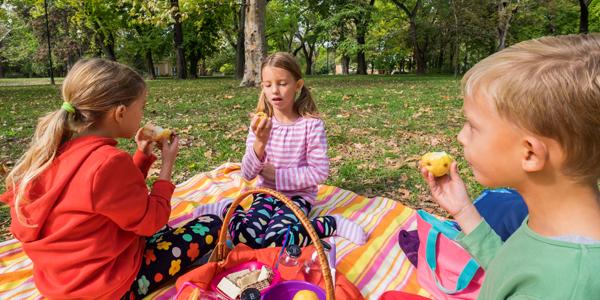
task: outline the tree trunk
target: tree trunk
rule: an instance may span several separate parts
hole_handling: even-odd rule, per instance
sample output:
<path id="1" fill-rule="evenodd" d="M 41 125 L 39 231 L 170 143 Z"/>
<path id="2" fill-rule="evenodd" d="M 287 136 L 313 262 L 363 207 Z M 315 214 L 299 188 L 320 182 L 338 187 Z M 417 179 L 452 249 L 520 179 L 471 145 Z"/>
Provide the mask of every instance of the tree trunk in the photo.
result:
<path id="1" fill-rule="evenodd" d="M 410 30 L 411 38 L 413 45 L 414 56 L 414 60 L 416 63 L 416 74 L 425 74 L 426 70 L 425 50 L 419 46 L 417 38 L 416 26 L 416 22 L 415 17 L 411 17 L 410 26 Z"/>
<path id="2" fill-rule="evenodd" d="M 4 70 L 4 66 L 2 61 L 0 58 L 0 78 L 4 78 L 5 77 Z"/>
<path id="3" fill-rule="evenodd" d="M 181 15 L 179 11 L 179 5 L 178 0 L 171 0 L 172 16 L 174 20 L 174 45 L 176 53 L 176 59 L 177 79 L 184 79 L 187 77 L 186 71 L 186 67 L 184 51 L 183 42 L 183 29 L 181 19 Z"/>
<path id="4" fill-rule="evenodd" d="M 589 15 L 588 7 L 591 2 L 591 0 L 579 0 L 580 8 L 580 20 L 579 33 L 586 34 L 588 33 Z"/>
<path id="5" fill-rule="evenodd" d="M 399 70 L 402 73 L 406 72 L 405 71 L 405 60 L 403 57 L 400 61 Z"/>
<path id="6" fill-rule="evenodd" d="M 366 34 L 368 30 L 368 25 L 371 19 L 371 6 L 372 8 L 376 0 L 370 0 L 369 5 L 366 12 L 362 15 L 361 19 L 357 23 L 357 38 L 356 36 L 358 46 L 357 59 L 357 74 L 367 75 L 367 64 L 365 54 Z"/>
<path id="7" fill-rule="evenodd" d="M 342 56 L 342 74 L 345 75 L 349 75 L 349 73 L 350 57 L 346 54 Z"/>
<path id="8" fill-rule="evenodd" d="M 266 0 L 247 0 L 245 22 L 245 62 L 244 75 L 240 86 L 253 87 L 259 85 L 261 80 L 261 65 L 266 53 L 265 28 Z"/>
<path id="9" fill-rule="evenodd" d="M 206 76 L 208 75 L 206 67 L 206 60 L 205 58 L 201 58 L 200 60 L 199 73 L 200 76 Z"/>
<path id="10" fill-rule="evenodd" d="M 240 4 L 240 9 L 238 13 L 238 20 L 237 18 L 238 26 L 237 36 L 236 51 L 235 78 L 239 80 L 243 78 L 244 74 L 245 56 L 245 44 L 244 40 L 245 30 L 244 31 L 245 25 L 246 5 L 244 0 L 241 6 Z"/>
<path id="11" fill-rule="evenodd" d="M 111 60 L 116 61 L 116 57 L 114 49 L 114 39 L 112 36 L 112 34 L 105 38 L 105 37 L 101 32 L 97 32 L 97 43 L 99 44 L 103 54 L 105 55 L 105 57 Z"/>
<path id="12" fill-rule="evenodd" d="M 147 68 L 149 79 L 152 80 L 156 78 L 156 74 L 154 68 L 153 60 L 152 57 L 152 53 L 151 49 L 146 49 L 145 60 Z"/>
<path id="13" fill-rule="evenodd" d="M 303 43 L 302 46 L 302 50 L 305 57 L 306 63 L 305 75 L 312 75 L 312 63 L 313 65 L 312 51 L 309 51 L 307 48 L 305 43 Z"/>
<path id="14" fill-rule="evenodd" d="M 440 51 L 438 56 L 437 63 L 438 73 L 443 73 L 443 69 L 445 57 L 445 50 L 444 52 L 445 45 L 443 45 L 440 47 Z"/>
<path id="15" fill-rule="evenodd" d="M 192 53 L 189 57 L 189 74 L 191 79 L 195 79 L 197 78 L 198 70 L 198 63 L 199 57 L 196 53 Z"/>
<path id="16" fill-rule="evenodd" d="M 512 3 L 513 0 L 500 0 L 498 3 L 498 23 L 497 27 L 498 33 L 498 44 L 497 51 L 503 50 L 506 46 L 506 39 L 508 31 L 510 27 L 510 23 L 513 15 L 517 12 L 520 0 L 516 0 L 515 4 Z"/>
<path id="17" fill-rule="evenodd" d="M 417 0 L 414 7 L 410 10 L 406 7 L 404 3 L 399 0 L 393 0 L 394 4 L 405 12 L 409 18 L 409 30 L 411 41 L 413 48 L 413 58 L 417 65 L 416 74 L 424 74 L 427 68 L 426 64 L 425 55 L 425 47 L 421 47 L 418 42 L 417 35 L 417 31 L 416 20 L 417 14 L 421 6 L 421 0 Z"/>
<path id="18" fill-rule="evenodd" d="M 365 42 L 365 38 L 364 33 L 360 33 L 362 34 L 357 35 L 358 50 L 357 55 L 357 74 L 366 75 L 367 73 L 367 66 L 365 54 L 364 49 Z"/>

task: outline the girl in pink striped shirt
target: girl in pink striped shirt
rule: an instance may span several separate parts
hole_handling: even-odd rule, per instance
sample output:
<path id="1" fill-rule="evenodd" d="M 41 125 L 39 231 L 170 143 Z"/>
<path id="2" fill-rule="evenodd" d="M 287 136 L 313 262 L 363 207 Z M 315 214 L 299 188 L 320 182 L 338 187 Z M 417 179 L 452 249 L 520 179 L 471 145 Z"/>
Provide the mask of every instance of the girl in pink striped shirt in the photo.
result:
<path id="1" fill-rule="evenodd" d="M 299 65 L 294 57 L 288 53 L 280 52 L 267 57 L 262 65 L 262 90 L 256 111 L 264 113 L 266 117 L 253 116 L 246 144 L 246 151 L 242 161 L 242 174 L 245 179 L 251 180 L 258 176 L 259 186 L 270 188 L 281 192 L 287 196 L 308 215 L 315 202 L 318 184 L 322 183 L 327 179 L 329 172 L 326 135 L 323 121 L 318 118 L 317 108 L 309 90 L 304 83 Z M 255 194 L 253 203 L 247 212 L 239 206 L 229 226 L 229 230 L 235 244 L 242 242 L 254 248 L 259 248 L 276 245 L 281 246 L 288 227 L 290 227 L 290 242 L 302 246 L 308 245 L 311 241 L 306 231 L 291 210 L 280 201 L 266 194 Z M 310 221 L 321 238 L 336 234 L 345 237 L 358 244 L 364 244 L 366 236 L 362 228 L 355 223 L 340 216 L 319 216 Z"/>

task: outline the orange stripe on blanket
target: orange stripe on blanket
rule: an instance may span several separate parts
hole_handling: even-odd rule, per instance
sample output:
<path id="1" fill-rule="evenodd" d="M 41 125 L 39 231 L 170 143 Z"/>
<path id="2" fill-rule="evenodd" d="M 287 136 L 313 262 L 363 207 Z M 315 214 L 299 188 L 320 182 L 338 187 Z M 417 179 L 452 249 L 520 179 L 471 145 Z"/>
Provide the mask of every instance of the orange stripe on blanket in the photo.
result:
<path id="1" fill-rule="evenodd" d="M 389 211 L 384 217 L 379 220 L 380 222 L 370 234 L 370 237 L 368 243 L 357 248 L 346 256 L 343 261 L 350 262 L 347 264 L 344 263 L 338 266 L 351 282 L 357 283 L 361 281 L 369 268 L 364 267 L 371 264 L 371 260 L 378 255 L 381 250 L 382 246 L 387 245 L 392 238 L 395 238 L 393 234 L 406 220 L 412 214 L 412 210 L 403 207 Z"/>
<path id="2" fill-rule="evenodd" d="M 13 253 L 13 254 L 2 257 L 2 259 L 0 263 L 0 265 L 4 265 L 8 266 L 9 265 L 15 261 L 22 260 L 27 257 L 25 253 L 22 251 L 18 251 L 20 252 Z"/>
<path id="3" fill-rule="evenodd" d="M 8 273 L 4 274 L 0 274 L 0 292 L 4 292 L 9 290 L 19 285 L 23 282 L 29 279 L 32 275 L 32 269 L 28 269 L 24 270 L 15 271 Z"/>

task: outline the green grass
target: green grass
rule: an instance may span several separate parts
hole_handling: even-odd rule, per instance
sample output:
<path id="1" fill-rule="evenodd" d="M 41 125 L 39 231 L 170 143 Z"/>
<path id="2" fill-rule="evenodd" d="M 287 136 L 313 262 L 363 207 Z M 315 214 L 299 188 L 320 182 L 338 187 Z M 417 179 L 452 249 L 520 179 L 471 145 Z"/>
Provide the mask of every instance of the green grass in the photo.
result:
<path id="1" fill-rule="evenodd" d="M 331 163 L 331 173 L 326 184 L 335 185 L 370 197 L 385 196 L 399 201 L 412 207 L 433 209 L 442 214 L 432 202 L 424 182 L 421 178 L 416 166 L 418 158 L 425 152 L 444 149 L 464 164 L 460 148 L 455 138 L 462 124 L 460 91 L 458 80 L 449 76 L 433 76 L 419 77 L 411 75 L 391 76 L 372 76 L 317 76 L 307 78 L 307 85 L 317 99 L 317 104 L 326 123 Z M 254 109 L 259 90 L 238 87 L 239 82 L 230 78 L 204 78 L 184 81 L 166 80 L 150 81 L 149 101 L 146 107 L 145 119 L 176 130 L 181 135 L 181 148 L 173 178 L 178 183 L 194 174 L 212 169 L 228 161 L 241 162 L 249 119 L 247 114 Z M 19 81 L 1 79 L 0 84 L 0 163 L 10 168 L 26 148 L 38 117 L 61 106 L 59 86 L 41 85 L 18 86 Z M 474 197 L 482 188 L 474 182 L 467 168 L 461 168 L 471 193 Z M 6 207 L 0 210 L 1 233 L 6 238 Z M 131 151 L 135 144 L 131 141 L 121 141 L 119 145 Z M 151 176 L 156 176 L 158 169 L 154 169 Z"/>

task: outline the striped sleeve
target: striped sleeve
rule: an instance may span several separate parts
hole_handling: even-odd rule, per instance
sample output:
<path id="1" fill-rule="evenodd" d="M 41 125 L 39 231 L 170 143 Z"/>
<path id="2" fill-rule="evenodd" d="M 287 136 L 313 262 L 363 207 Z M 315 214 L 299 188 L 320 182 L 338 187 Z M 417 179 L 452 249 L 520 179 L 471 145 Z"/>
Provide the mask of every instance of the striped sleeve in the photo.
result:
<path id="1" fill-rule="evenodd" d="M 242 176 L 247 180 L 251 180 L 255 178 L 260 172 L 263 169 L 265 161 L 261 161 L 257 156 L 254 150 L 253 144 L 256 138 L 254 134 L 250 128 L 248 136 L 246 140 L 246 151 L 243 157 L 242 162 Z M 266 152 L 264 156 L 266 158 Z"/>
<path id="2" fill-rule="evenodd" d="M 316 186 L 326 180 L 329 174 L 329 159 L 327 153 L 327 143 L 324 125 L 322 120 L 317 120 L 308 133 L 307 144 L 307 165 L 305 166 L 290 168 L 280 168 L 276 169 L 276 189 L 280 191 L 294 191 Z"/>

